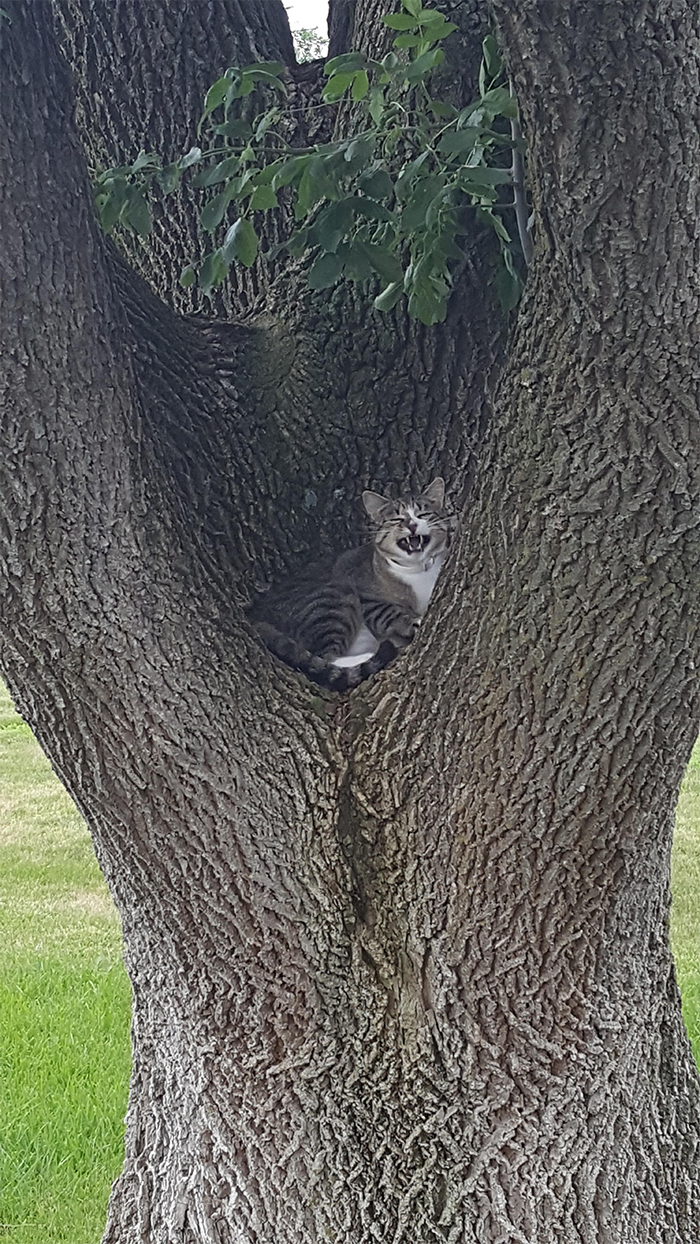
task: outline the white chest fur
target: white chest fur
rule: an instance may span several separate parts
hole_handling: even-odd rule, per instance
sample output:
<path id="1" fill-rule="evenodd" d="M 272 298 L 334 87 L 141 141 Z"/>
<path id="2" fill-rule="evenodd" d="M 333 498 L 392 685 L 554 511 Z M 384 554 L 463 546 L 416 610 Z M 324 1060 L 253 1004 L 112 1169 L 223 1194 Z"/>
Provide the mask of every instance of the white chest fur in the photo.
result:
<path id="1" fill-rule="evenodd" d="M 415 598 L 417 613 L 422 617 L 426 610 L 442 565 L 442 556 L 437 556 L 425 566 L 404 566 L 392 560 L 387 561 L 388 569 L 393 576 L 411 588 Z"/>

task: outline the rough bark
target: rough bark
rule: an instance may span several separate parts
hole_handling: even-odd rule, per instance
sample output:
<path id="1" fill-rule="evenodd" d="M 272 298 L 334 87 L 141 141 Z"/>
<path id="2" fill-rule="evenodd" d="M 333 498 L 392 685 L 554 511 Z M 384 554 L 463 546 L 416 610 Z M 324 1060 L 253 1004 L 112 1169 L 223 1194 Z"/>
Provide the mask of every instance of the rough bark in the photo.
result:
<path id="1" fill-rule="evenodd" d="M 102 170 L 134 160 L 141 149 L 157 152 L 165 162 L 177 159 L 197 142 L 197 126 L 207 88 L 230 65 L 271 59 L 296 66 L 289 28 L 281 0 L 267 0 L 261 7 L 252 0 L 183 0 L 176 4 L 154 6 L 134 0 L 89 5 L 76 0 L 54 0 L 62 42 L 75 78 L 75 111 L 88 162 L 92 169 Z M 186 186 L 164 205 L 155 205 L 154 229 L 147 242 L 123 237 L 130 260 L 162 298 L 182 312 L 205 311 L 209 304 L 196 289 L 186 291 L 178 284 L 184 257 L 201 254 L 209 240 L 198 226 L 194 194 Z M 238 269 L 232 273 L 232 283 L 216 299 L 219 311 L 229 312 L 234 304 L 239 315 L 257 298 L 261 272 Z"/>
<path id="2" fill-rule="evenodd" d="M 700 718 L 698 599 L 698 142 L 688 101 L 700 98 L 694 12 L 680 0 L 637 8 L 521 1 L 496 5 L 531 144 L 538 255 L 490 426 L 484 418 L 503 347 L 496 319 L 474 295 L 486 269 L 470 260 L 443 326 L 430 331 L 371 317 L 355 295 L 307 295 L 296 269 L 263 274 L 243 324 L 176 316 L 96 232 L 69 91 L 45 5 L 16 6 L 3 51 L 0 153 L 10 169 L 0 202 L 5 257 L 0 512 L 1 662 L 22 710 L 85 815 L 124 923 L 125 953 L 134 991 L 134 1058 L 125 1167 L 112 1196 L 105 1244 L 355 1244 L 360 1240 L 497 1244 L 695 1244 L 700 1230 L 700 1088 L 682 1023 L 667 937 L 669 847 L 677 786 Z M 398 485 L 442 469 L 455 499 L 470 489 L 473 453 L 480 464 L 455 552 L 417 641 L 393 666 L 345 699 L 322 694 L 262 652 L 240 609 L 270 570 L 336 541 L 361 485 Z M 165 29 L 170 6 L 66 4 L 73 30 L 105 28 L 103 49 L 128 20 Z M 241 3 L 247 27 L 284 45 L 283 25 L 263 21 L 266 4 Z M 361 38 L 368 38 L 377 5 L 344 5 Z M 469 51 L 478 6 L 445 5 L 463 21 Z M 178 10 L 196 47 L 198 5 Z"/>

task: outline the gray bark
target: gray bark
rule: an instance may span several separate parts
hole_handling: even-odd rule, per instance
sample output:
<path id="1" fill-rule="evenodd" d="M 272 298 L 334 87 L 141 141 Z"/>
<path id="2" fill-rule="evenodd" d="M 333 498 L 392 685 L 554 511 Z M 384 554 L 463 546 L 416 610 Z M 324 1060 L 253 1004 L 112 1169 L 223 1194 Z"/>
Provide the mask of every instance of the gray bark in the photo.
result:
<path id="1" fill-rule="evenodd" d="M 698 726 L 698 495 L 698 142 L 688 101 L 699 99 L 695 15 L 688 4 L 559 6 L 524 0 L 496 6 L 531 148 L 538 254 L 491 423 L 486 420 L 504 337 L 483 293 L 484 261 L 470 259 L 444 325 L 431 331 L 374 318 L 355 294 L 308 295 L 296 270 L 260 270 L 244 323 L 178 316 L 96 232 L 67 80 L 45 5 L 15 6 L 3 49 L 0 152 L 12 171 L 0 193 L 3 245 L 0 661 L 21 708 L 86 817 L 122 919 L 134 1000 L 134 1059 L 124 1171 L 113 1192 L 104 1244 L 354 1244 L 361 1240 L 498 1244 L 695 1244 L 700 1231 L 700 1086 L 682 1023 L 667 935 L 669 846 L 677 787 Z M 456 549 L 416 642 L 395 664 L 347 698 L 322 694 L 262 651 L 241 614 L 253 586 L 300 554 L 335 545 L 359 488 L 419 481 L 440 470 L 466 508 Z M 104 19 L 102 80 L 108 80 L 115 7 L 66 4 L 62 36 Z M 260 56 L 285 43 L 284 25 L 253 0 L 243 7 Z M 156 35 L 166 5 L 124 5 L 124 13 Z M 456 5 L 471 58 L 479 7 Z M 192 3 L 177 10 L 194 43 L 207 32 Z M 158 289 L 159 240 L 142 256 L 141 271 Z M 344 6 L 364 38 L 377 6 Z M 89 120 L 83 105 L 87 149 L 110 126 Z M 184 203 L 174 253 L 185 245 L 191 221 Z M 147 82 L 152 43 L 135 78 Z"/>

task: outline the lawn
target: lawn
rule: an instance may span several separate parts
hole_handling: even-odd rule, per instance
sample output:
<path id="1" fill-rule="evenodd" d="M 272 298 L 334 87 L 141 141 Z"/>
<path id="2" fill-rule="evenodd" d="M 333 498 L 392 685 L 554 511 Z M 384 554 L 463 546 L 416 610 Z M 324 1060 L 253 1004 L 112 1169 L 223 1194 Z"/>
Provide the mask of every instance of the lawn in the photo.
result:
<path id="1" fill-rule="evenodd" d="M 0 944 L 3 948 L 0 993 L 0 1233 L 11 1244 L 97 1244 L 103 1232 L 108 1194 L 123 1158 L 123 1124 L 128 1086 L 130 989 L 122 963 L 120 923 L 99 870 L 84 824 L 0 683 Z"/>
<path id="2" fill-rule="evenodd" d="M 671 937 L 683 1001 L 683 1013 L 687 1029 L 693 1045 L 696 1060 L 700 1066 L 700 742 L 695 749 L 683 783 L 677 811 L 672 863 L 672 886 Z"/>
<path id="3" fill-rule="evenodd" d="M 100 873 L 83 822 L 0 684 L 0 938 L 3 948 L 0 997 L 0 1235 L 11 1244 L 99 1244 L 110 1186 L 121 1165 L 129 1064 L 129 989 L 121 958 L 119 922 Z M 682 990 L 686 1023 L 700 1062 L 700 748 L 688 770 L 681 797 L 674 850 L 672 936 Z"/>

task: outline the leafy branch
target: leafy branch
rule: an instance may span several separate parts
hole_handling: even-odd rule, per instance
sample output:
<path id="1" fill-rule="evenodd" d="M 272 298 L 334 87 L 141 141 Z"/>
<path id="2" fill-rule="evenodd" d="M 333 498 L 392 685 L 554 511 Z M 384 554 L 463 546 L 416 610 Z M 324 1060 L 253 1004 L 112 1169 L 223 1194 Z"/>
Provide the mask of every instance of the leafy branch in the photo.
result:
<path id="1" fill-rule="evenodd" d="M 341 279 L 363 282 L 378 278 L 384 286 L 374 299 L 375 309 L 386 312 L 406 296 L 409 314 L 428 325 L 445 319 L 453 269 L 465 256 L 456 239 L 470 232 L 475 218 L 493 228 L 501 254 L 495 282 L 502 305 L 509 310 L 521 297 L 523 254 L 529 240 L 517 106 L 504 75 L 497 44 L 490 34 L 484 41 L 478 97 L 462 110 L 430 94 L 431 76 L 445 58 L 441 45 L 457 28 L 436 10 L 422 7 L 421 0 L 402 0 L 403 11 L 381 18 L 394 35 L 392 51 L 378 61 L 354 51 L 331 59 L 325 66 L 322 106 L 334 106 L 344 99 L 359 109 L 359 129 L 350 137 L 296 149 L 287 140 L 292 114 L 286 103 L 285 67 L 277 62 L 229 68 L 208 90 L 198 128 L 199 145 L 166 166 L 158 156 L 141 152 L 133 164 L 107 170 L 96 178 L 95 194 L 102 227 L 107 233 L 119 225 L 144 237 L 151 230 L 150 194 L 171 194 L 185 175 L 204 192 L 199 222 L 212 239 L 212 247 L 198 267 L 187 265 L 179 279 L 184 287 L 197 283 L 208 296 L 226 279 L 232 263 L 253 265 L 260 249 L 255 217 L 286 205 L 293 211 L 294 227 L 280 247 L 296 258 L 311 257 L 307 280 L 313 289 L 329 288 Z M 520 244 L 510 236 L 511 217 L 519 230 Z"/>
<path id="2" fill-rule="evenodd" d="M 321 34 L 317 28 L 301 28 L 292 30 L 292 37 L 297 60 L 300 64 L 323 58 L 327 48 L 327 39 Z"/>

